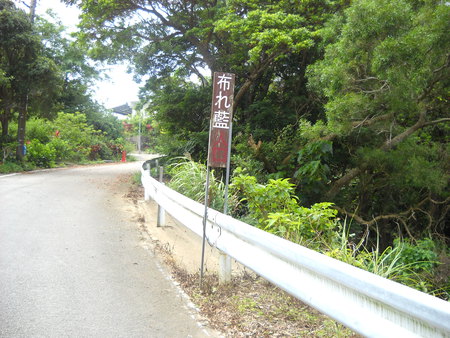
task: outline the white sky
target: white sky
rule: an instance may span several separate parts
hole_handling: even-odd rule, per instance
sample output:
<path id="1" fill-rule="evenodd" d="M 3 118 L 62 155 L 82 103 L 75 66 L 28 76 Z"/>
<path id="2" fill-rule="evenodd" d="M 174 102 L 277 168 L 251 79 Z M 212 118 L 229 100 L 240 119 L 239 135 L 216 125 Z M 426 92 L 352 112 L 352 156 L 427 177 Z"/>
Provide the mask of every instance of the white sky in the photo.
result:
<path id="1" fill-rule="evenodd" d="M 103 104 L 106 108 L 110 108 L 134 101 L 138 100 L 139 85 L 133 81 L 132 74 L 127 74 L 125 65 L 119 65 L 115 66 L 107 66 L 108 71 L 107 72 L 111 80 L 102 81 L 97 83 L 97 88 L 92 88 L 95 93 L 94 98 L 99 102 Z M 44 14 L 49 7 L 56 13 L 66 27 L 74 30 L 78 21 L 79 10 L 75 7 L 66 7 L 66 5 L 57 0 L 38 0 L 37 5 L 36 12 L 39 16 Z M 30 0 L 23 0 L 26 4 L 30 4 Z"/>

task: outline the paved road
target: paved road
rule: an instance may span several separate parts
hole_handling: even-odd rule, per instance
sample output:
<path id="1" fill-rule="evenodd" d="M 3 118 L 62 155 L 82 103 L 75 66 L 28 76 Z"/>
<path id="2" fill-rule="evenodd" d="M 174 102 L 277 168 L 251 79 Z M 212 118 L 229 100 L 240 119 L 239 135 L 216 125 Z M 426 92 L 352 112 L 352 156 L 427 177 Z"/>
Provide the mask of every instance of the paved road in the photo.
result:
<path id="1" fill-rule="evenodd" d="M 119 203 L 120 199 L 114 193 L 113 189 L 122 183 L 120 178 L 127 172 L 137 171 L 137 163 L 54 170 L 0 177 L 0 337 L 207 337 L 209 333 L 197 324 L 184 299 L 160 269 L 151 253 L 140 245 L 140 233 L 130 216 Z"/>

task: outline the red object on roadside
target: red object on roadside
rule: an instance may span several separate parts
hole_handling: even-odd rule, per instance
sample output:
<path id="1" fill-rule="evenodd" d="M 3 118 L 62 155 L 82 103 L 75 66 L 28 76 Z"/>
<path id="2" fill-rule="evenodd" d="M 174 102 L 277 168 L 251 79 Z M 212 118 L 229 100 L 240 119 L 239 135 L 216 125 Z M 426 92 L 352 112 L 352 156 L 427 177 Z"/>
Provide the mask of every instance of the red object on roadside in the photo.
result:
<path id="1" fill-rule="evenodd" d="M 122 160 L 120 161 L 125 162 L 126 162 L 126 151 L 122 151 Z"/>

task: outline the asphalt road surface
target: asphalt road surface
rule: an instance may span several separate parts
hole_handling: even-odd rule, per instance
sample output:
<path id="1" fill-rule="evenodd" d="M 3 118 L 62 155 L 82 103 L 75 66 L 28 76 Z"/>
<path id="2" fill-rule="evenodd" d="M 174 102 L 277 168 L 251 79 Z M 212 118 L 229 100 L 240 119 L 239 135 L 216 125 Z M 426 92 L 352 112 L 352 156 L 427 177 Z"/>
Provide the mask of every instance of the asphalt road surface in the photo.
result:
<path id="1" fill-rule="evenodd" d="M 44 171 L 0 177 L 0 337 L 202 337 L 214 335 L 211 331 L 203 327 L 196 321 L 194 312 L 158 264 L 150 251 L 140 245 L 140 231 L 124 208 L 114 190 L 126 172 L 137 172 L 140 163 L 130 163 Z"/>

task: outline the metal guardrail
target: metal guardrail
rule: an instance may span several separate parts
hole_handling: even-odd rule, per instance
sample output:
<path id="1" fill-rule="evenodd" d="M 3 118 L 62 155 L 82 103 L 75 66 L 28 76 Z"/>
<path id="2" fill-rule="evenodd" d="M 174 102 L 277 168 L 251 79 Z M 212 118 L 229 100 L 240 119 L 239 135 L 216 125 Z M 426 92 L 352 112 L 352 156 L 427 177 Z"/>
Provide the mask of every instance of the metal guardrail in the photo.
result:
<path id="1" fill-rule="evenodd" d="M 357 332 L 368 337 L 450 337 L 450 303 L 344 263 L 273 235 L 209 208 L 206 234 L 209 243 L 292 295 Z M 152 198 L 175 219 L 201 237 L 204 206 L 172 190 L 150 177 L 149 172 L 142 168 L 142 182 L 145 189 L 145 199 Z"/>

